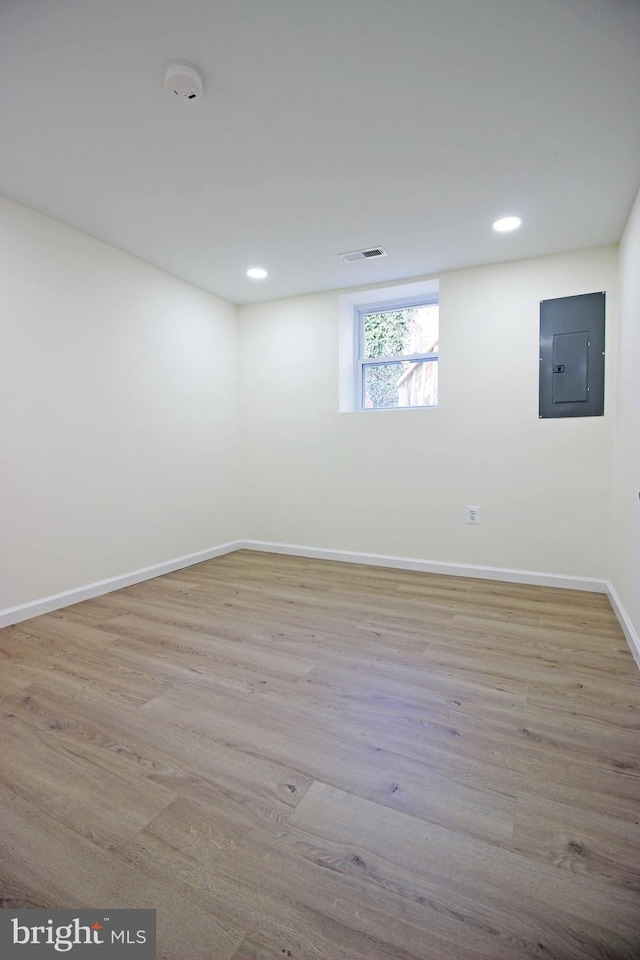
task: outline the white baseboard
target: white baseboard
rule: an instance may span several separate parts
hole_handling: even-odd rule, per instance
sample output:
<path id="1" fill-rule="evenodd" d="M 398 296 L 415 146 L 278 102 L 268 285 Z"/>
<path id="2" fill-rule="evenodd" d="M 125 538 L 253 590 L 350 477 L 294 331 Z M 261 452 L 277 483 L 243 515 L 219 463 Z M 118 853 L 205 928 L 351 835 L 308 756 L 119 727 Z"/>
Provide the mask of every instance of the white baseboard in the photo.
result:
<path id="1" fill-rule="evenodd" d="M 67 606 L 127 587 L 140 582 L 158 577 L 239 549 L 243 545 L 238 541 L 234 541 L 137 570 L 23 604 L 0 610 L 0 628 L 42 615 Z"/>
<path id="2" fill-rule="evenodd" d="M 603 579 L 590 578 L 514 569 L 414 559 L 395 556 L 364 553 L 270 542 L 246 540 L 239 543 L 239 548 L 264 552 L 277 553 L 304 557 L 402 569 L 464 577 L 555 587 L 601 593 L 608 593 L 607 581 Z"/>
<path id="3" fill-rule="evenodd" d="M 626 611 L 615 589 L 611 583 L 607 580 L 607 592 L 614 611 L 621 625 L 631 652 L 639 668 L 640 668 L 640 637 Z"/>

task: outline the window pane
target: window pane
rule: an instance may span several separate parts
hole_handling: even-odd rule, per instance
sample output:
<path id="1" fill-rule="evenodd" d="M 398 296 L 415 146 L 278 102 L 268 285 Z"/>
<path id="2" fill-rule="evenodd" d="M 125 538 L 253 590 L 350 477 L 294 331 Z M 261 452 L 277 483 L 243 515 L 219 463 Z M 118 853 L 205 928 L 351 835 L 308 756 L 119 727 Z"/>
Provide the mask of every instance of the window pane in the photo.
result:
<path id="1" fill-rule="evenodd" d="M 396 363 L 374 364 L 363 365 L 363 408 L 385 408 L 423 406 L 435 406 L 438 402 L 438 361 L 409 361 Z"/>
<path id="2" fill-rule="evenodd" d="M 364 352 L 363 359 L 371 359 L 406 354 L 438 352 L 439 335 L 439 305 L 435 303 L 421 306 L 363 315 Z"/>

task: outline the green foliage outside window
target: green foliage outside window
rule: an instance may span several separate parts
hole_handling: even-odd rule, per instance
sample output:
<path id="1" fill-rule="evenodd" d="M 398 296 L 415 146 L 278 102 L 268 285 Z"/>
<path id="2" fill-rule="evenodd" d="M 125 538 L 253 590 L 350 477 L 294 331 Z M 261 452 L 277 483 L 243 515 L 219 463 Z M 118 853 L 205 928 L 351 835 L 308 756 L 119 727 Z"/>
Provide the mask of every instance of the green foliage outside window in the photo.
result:
<path id="1" fill-rule="evenodd" d="M 409 335 L 415 312 L 413 308 L 366 315 L 364 319 L 364 358 L 369 359 L 398 355 L 407 352 Z M 379 407 L 398 407 L 398 396 L 397 381 L 403 369 L 399 364 L 388 364 L 368 368 L 366 376 L 365 405 Z"/>

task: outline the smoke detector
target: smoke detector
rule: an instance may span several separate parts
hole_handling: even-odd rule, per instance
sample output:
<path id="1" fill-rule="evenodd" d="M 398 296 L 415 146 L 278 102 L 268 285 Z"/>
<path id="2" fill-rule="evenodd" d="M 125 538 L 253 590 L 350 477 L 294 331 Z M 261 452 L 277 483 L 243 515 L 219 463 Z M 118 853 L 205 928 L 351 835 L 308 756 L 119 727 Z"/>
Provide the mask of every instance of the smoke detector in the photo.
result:
<path id="1" fill-rule="evenodd" d="M 374 247 L 361 250 L 343 253 L 338 255 L 340 259 L 346 262 L 350 262 L 358 260 L 365 260 L 380 257 L 388 256 L 388 252 L 381 247 Z"/>
<path id="2" fill-rule="evenodd" d="M 172 61 L 167 65 L 165 73 L 165 85 L 168 92 L 172 93 L 182 99 L 192 101 L 202 96 L 203 78 L 197 68 L 191 64 L 183 61 Z"/>

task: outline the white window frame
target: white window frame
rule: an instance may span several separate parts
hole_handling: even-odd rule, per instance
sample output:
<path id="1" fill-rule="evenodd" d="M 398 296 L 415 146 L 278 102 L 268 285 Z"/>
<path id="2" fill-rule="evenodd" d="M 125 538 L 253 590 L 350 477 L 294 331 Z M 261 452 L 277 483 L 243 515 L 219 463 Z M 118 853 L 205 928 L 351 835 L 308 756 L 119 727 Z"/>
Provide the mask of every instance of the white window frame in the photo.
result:
<path id="1" fill-rule="evenodd" d="M 364 372 L 366 367 L 406 362 L 439 362 L 439 352 L 392 355 L 370 359 L 364 358 L 364 317 L 371 314 L 398 311 L 413 307 L 439 304 L 439 292 L 396 299 L 369 302 L 355 306 L 354 343 L 355 372 L 354 383 L 354 410 L 365 412 L 397 410 L 434 409 L 438 404 L 416 404 L 409 406 L 385 407 L 365 407 L 364 402 Z"/>
<path id="2" fill-rule="evenodd" d="M 426 301 L 431 299 L 440 301 L 440 283 L 437 277 L 424 280 L 386 284 L 346 290 L 338 296 L 337 312 L 338 336 L 338 411 L 343 414 L 363 413 L 355 404 L 356 396 L 355 384 L 356 364 L 355 307 L 365 307 L 371 312 L 381 302 L 397 302 L 409 299 Z M 412 407 L 415 410 L 437 412 L 440 407 Z M 441 391 L 439 386 L 439 404 Z"/>

